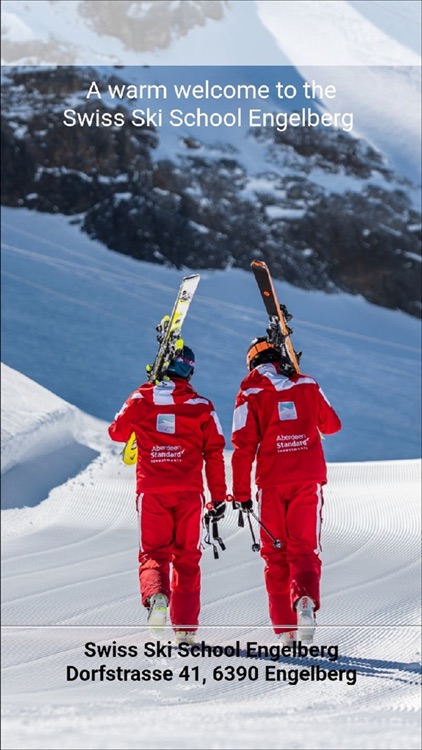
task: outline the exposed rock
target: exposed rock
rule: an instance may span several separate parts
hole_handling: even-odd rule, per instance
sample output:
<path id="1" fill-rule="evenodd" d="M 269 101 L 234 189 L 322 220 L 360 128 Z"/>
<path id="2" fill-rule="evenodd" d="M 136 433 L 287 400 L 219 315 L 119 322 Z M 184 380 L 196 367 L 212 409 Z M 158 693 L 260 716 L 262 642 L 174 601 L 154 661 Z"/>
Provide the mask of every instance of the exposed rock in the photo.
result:
<path id="1" fill-rule="evenodd" d="M 275 276 L 302 287 L 361 294 L 371 302 L 420 316 L 420 216 L 412 207 L 409 195 L 412 187 L 396 177 L 373 147 L 339 131 L 297 128 L 279 134 L 275 129 L 255 130 L 248 136 L 263 154 L 260 169 L 249 174 L 240 151 L 222 143 L 212 147 L 201 142 L 197 134 L 181 139 L 175 159 L 157 159 L 155 151 L 163 134 L 159 129 L 123 127 L 114 124 L 116 115 L 128 116 L 122 104 L 83 96 L 99 73 L 85 68 L 60 68 L 52 70 L 14 69 L 5 74 L 2 125 L 2 204 L 77 216 L 83 230 L 112 249 L 148 261 L 182 267 L 203 268 L 248 267 L 253 258 L 265 258 Z M 93 122 L 92 126 L 65 127 L 62 112 L 77 100 L 79 114 Z"/>
<path id="2" fill-rule="evenodd" d="M 208 22 L 221 20 L 228 5 L 228 0 L 162 0 L 155 2 L 148 0 L 121 0 L 114 2 L 107 0 L 77 0 L 73 4 L 82 29 L 92 30 L 96 35 L 109 37 L 111 42 L 117 41 L 124 50 L 130 50 L 141 53 L 167 48 L 175 40 L 185 36 L 196 27 L 202 27 Z M 27 65 L 43 64 L 68 65 L 75 64 L 79 59 L 81 42 L 77 39 L 72 43 L 60 41 L 52 31 L 45 40 L 30 38 L 20 42 L 6 36 L 2 41 L 2 58 L 8 65 L 24 60 Z M 114 51 L 109 53 L 116 62 L 120 62 L 119 44 Z M 55 5 L 58 0 L 49 0 L 51 5 Z"/>
<path id="3" fill-rule="evenodd" d="M 218 0 L 204 0 L 200 3 L 183 0 L 179 3 L 172 0 L 161 0 L 157 3 L 139 1 L 121 0 L 117 3 L 111 3 L 106 0 L 86 0 L 80 4 L 80 15 L 89 19 L 91 26 L 98 34 L 116 37 L 123 42 L 126 48 L 140 52 L 148 51 L 168 47 L 173 39 L 183 37 L 193 28 L 197 26 L 204 26 L 207 20 L 218 20 L 222 18 L 226 2 Z"/>

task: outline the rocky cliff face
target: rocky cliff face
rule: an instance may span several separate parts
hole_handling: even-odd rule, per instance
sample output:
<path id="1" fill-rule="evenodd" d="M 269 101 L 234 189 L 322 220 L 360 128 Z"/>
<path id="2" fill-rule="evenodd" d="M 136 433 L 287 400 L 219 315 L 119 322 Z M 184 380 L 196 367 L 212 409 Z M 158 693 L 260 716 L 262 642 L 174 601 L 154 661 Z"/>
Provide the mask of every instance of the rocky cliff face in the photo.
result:
<path id="1" fill-rule="evenodd" d="M 225 268 L 228 264 L 247 269 L 252 258 L 265 258 L 275 275 L 301 287 L 360 294 L 374 303 L 420 316 L 420 218 L 409 198 L 412 186 L 398 179 L 370 146 L 339 131 L 295 129 L 281 133 L 273 129 L 255 129 L 246 136 L 262 156 L 251 175 L 239 150 L 224 144 L 208 147 L 196 137 L 181 138 L 173 158 L 157 158 L 156 150 L 165 133 L 158 128 L 63 127 L 63 110 L 99 76 L 86 68 L 64 68 L 41 70 L 22 69 L 7 70 L 3 90 L 2 141 L 2 204 L 73 216 L 84 231 L 114 250 L 151 262 L 196 268 Z M 87 100 L 83 106 L 85 113 L 113 117 L 114 109 L 102 101 Z"/>
<path id="2" fill-rule="evenodd" d="M 168 48 L 172 42 L 185 36 L 196 27 L 202 27 L 209 21 L 220 21 L 227 9 L 230 0 L 161 0 L 155 3 L 148 0 L 120 0 L 114 3 L 107 0 L 75 0 L 75 16 L 81 28 L 91 32 L 98 37 L 104 37 L 112 41 L 116 40 L 125 50 L 143 53 Z M 20 41 L 5 34 L 2 45 L 2 55 L 7 64 L 13 64 L 23 59 L 29 64 L 73 64 L 77 61 L 80 50 L 80 40 L 76 37 L 72 43 L 66 42 L 51 30 L 45 39 L 37 38 L 34 33 Z M 57 13 L 57 25 L 60 29 L 61 11 L 59 0 L 49 0 L 49 4 Z"/>
<path id="3" fill-rule="evenodd" d="M 191 29 L 197 26 L 204 26 L 207 20 L 221 20 L 226 4 L 225 0 L 207 0 L 200 2 L 182 0 L 178 2 L 171 0 L 162 0 L 158 3 L 144 2 L 133 2 L 129 0 L 121 0 L 117 3 L 103 2 L 96 0 L 85 0 L 80 6 L 80 15 L 88 19 L 93 29 L 99 34 L 105 34 L 122 40 L 128 49 L 143 52 L 168 47 L 174 38 L 179 38 L 186 35 Z"/>

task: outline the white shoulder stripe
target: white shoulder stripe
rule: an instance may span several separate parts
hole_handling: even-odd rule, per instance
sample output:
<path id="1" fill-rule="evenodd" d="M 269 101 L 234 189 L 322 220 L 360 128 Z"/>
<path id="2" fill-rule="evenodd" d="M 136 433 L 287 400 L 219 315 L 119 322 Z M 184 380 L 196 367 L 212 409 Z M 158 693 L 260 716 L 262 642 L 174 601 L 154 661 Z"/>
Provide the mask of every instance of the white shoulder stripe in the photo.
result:
<path id="1" fill-rule="evenodd" d="M 307 383 L 316 385 L 316 381 L 313 378 L 309 377 L 302 377 L 295 383 L 298 385 Z"/>
<path id="2" fill-rule="evenodd" d="M 186 401 L 185 403 L 188 404 L 196 405 L 197 404 L 206 404 L 208 405 L 210 403 L 209 400 L 208 400 L 204 398 L 198 397 L 196 398 L 192 398 Z"/>
<path id="3" fill-rule="evenodd" d="M 235 408 L 233 416 L 232 431 L 233 433 L 243 428 L 246 424 L 248 413 L 248 404 L 244 403 Z"/>
<path id="4" fill-rule="evenodd" d="M 331 407 L 331 404 L 325 394 L 321 388 L 322 387 L 319 387 L 319 391 L 327 404 Z"/>
<path id="5" fill-rule="evenodd" d="M 223 430 L 220 421 L 216 412 L 217 411 L 213 411 L 212 410 L 211 415 L 214 420 L 217 430 L 220 435 L 223 435 Z"/>
<path id="6" fill-rule="evenodd" d="M 261 392 L 264 389 L 260 388 L 250 388 L 244 391 L 243 390 L 243 395 L 247 397 L 248 396 L 257 393 Z"/>

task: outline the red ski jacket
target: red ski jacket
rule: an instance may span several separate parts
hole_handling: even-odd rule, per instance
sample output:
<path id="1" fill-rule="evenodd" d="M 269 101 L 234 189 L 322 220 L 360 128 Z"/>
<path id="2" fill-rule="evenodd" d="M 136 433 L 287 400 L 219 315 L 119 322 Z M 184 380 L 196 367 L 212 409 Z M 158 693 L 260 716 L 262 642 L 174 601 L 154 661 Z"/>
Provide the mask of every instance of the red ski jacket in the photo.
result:
<path id="1" fill-rule="evenodd" d="M 256 484 L 259 489 L 293 483 L 313 481 L 323 484 L 327 482 L 326 467 L 320 433 L 331 434 L 341 430 L 341 421 L 315 380 L 306 375 L 296 373 L 288 377 L 280 373 L 276 365 L 268 363 L 258 366 L 242 381 L 235 405 L 232 439 L 234 450 L 232 458 L 233 482 L 233 495 L 239 502 L 251 498 L 251 473 L 253 462 L 256 457 Z"/>
<path id="2" fill-rule="evenodd" d="M 150 382 L 140 386 L 127 400 L 109 428 L 109 435 L 113 441 L 126 442 L 135 431 L 138 451 L 137 472 L 137 493 L 194 490 L 203 491 L 202 471 L 205 463 L 205 473 L 212 500 L 221 502 L 226 496 L 225 470 L 223 452 L 225 441 L 220 423 L 211 401 L 198 395 L 188 382 L 181 377 L 165 380 L 156 385 Z"/>

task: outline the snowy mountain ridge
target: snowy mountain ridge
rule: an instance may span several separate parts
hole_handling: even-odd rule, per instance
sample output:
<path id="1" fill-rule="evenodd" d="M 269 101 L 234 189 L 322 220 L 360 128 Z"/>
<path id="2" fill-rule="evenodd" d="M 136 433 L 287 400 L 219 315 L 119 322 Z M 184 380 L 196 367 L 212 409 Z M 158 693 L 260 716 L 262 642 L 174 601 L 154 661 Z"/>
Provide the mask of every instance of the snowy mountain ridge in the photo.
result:
<path id="1" fill-rule="evenodd" d="M 54 70 L 10 69 L 4 72 L 2 123 L 3 161 L 2 204 L 73 216 L 87 234 L 115 250 L 143 260 L 179 267 L 214 268 L 236 267 L 247 269 L 255 256 L 266 258 L 275 276 L 305 289 L 338 290 L 361 294 L 370 301 L 420 317 L 420 213 L 418 209 L 418 188 L 408 177 L 417 173 L 414 145 L 419 119 L 407 119 L 412 136 L 404 132 L 390 144 L 391 162 L 365 140 L 333 127 L 248 127 L 247 112 L 279 118 L 298 117 L 298 111 L 311 112 L 313 118 L 333 117 L 324 101 L 306 99 L 306 82 L 292 69 L 261 69 L 146 69 L 102 70 L 62 67 Z M 182 103 L 174 92 L 182 87 L 206 90 L 208 85 L 231 90 L 258 89 L 264 80 L 272 99 L 258 107 L 261 102 L 218 100 L 218 112 L 212 97 Z M 131 98 L 115 99 L 106 92 L 127 87 L 165 90 L 166 99 L 150 106 L 163 125 L 132 126 L 129 112 L 145 112 L 145 105 Z M 233 110 L 243 114 L 243 126 L 221 128 L 198 126 L 173 127 L 167 119 L 174 112 L 195 118 L 199 109 L 203 118 L 233 116 Z M 293 102 L 277 106 L 275 91 L 285 84 L 299 92 Z M 377 74 L 368 86 L 363 102 L 370 101 L 371 88 L 388 85 Z M 72 127 L 79 119 L 94 125 Z M 111 127 L 101 126 L 105 120 L 118 123 Z M 366 112 L 366 104 L 361 104 L 359 115 Z M 401 148 L 401 139 L 407 140 L 406 149 Z"/>
<path id="2" fill-rule="evenodd" d="M 68 1 L 28 0 L 24 3 L 14 0 L 2 0 L 2 50 L 4 64 L 37 64 L 90 65 L 96 64 L 157 65 L 280 65 L 308 66 L 393 65 L 420 66 L 420 38 L 421 8 L 417 0 L 391 0 L 387 3 L 366 1 L 320 0 L 316 3 L 309 0 L 201 0 L 166 0 L 111 3 L 103 0 L 74 0 Z"/>
<path id="3" fill-rule="evenodd" d="M 420 317 L 420 79 L 420 3 L 412 2 L 367 3 L 339 0 L 263 2 L 94 2 L 77 0 L 70 2 L 4 2 L 5 68 L 3 78 L 3 204 L 75 216 L 87 233 L 113 249 L 150 262 L 212 268 L 247 267 L 258 252 L 270 262 L 274 275 L 300 287 L 354 292 L 373 302 Z M 266 84 L 271 94 L 267 101 L 240 102 L 239 98 L 194 98 L 183 101 L 174 96 L 174 88 L 209 83 L 219 86 Z M 86 97 L 94 80 L 103 90 L 112 85 L 165 87 L 170 96 L 164 101 Z M 313 119 L 328 118 L 352 128 L 270 126 L 271 117 L 281 123 L 311 109 Z M 235 118 L 236 127 L 203 124 L 210 118 Z M 286 85 L 297 92 L 293 99 L 277 97 L 277 87 Z M 130 120 L 130 104 L 137 113 L 148 113 L 146 125 Z M 303 88 L 315 83 L 317 92 L 336 91 L 307 99 Z M 250 104 L 256 117 L 250 126 Z M 93 127 L 78 127 L 80 119 Z M 66 49 L 71 50 L 66 68 Z"/>

